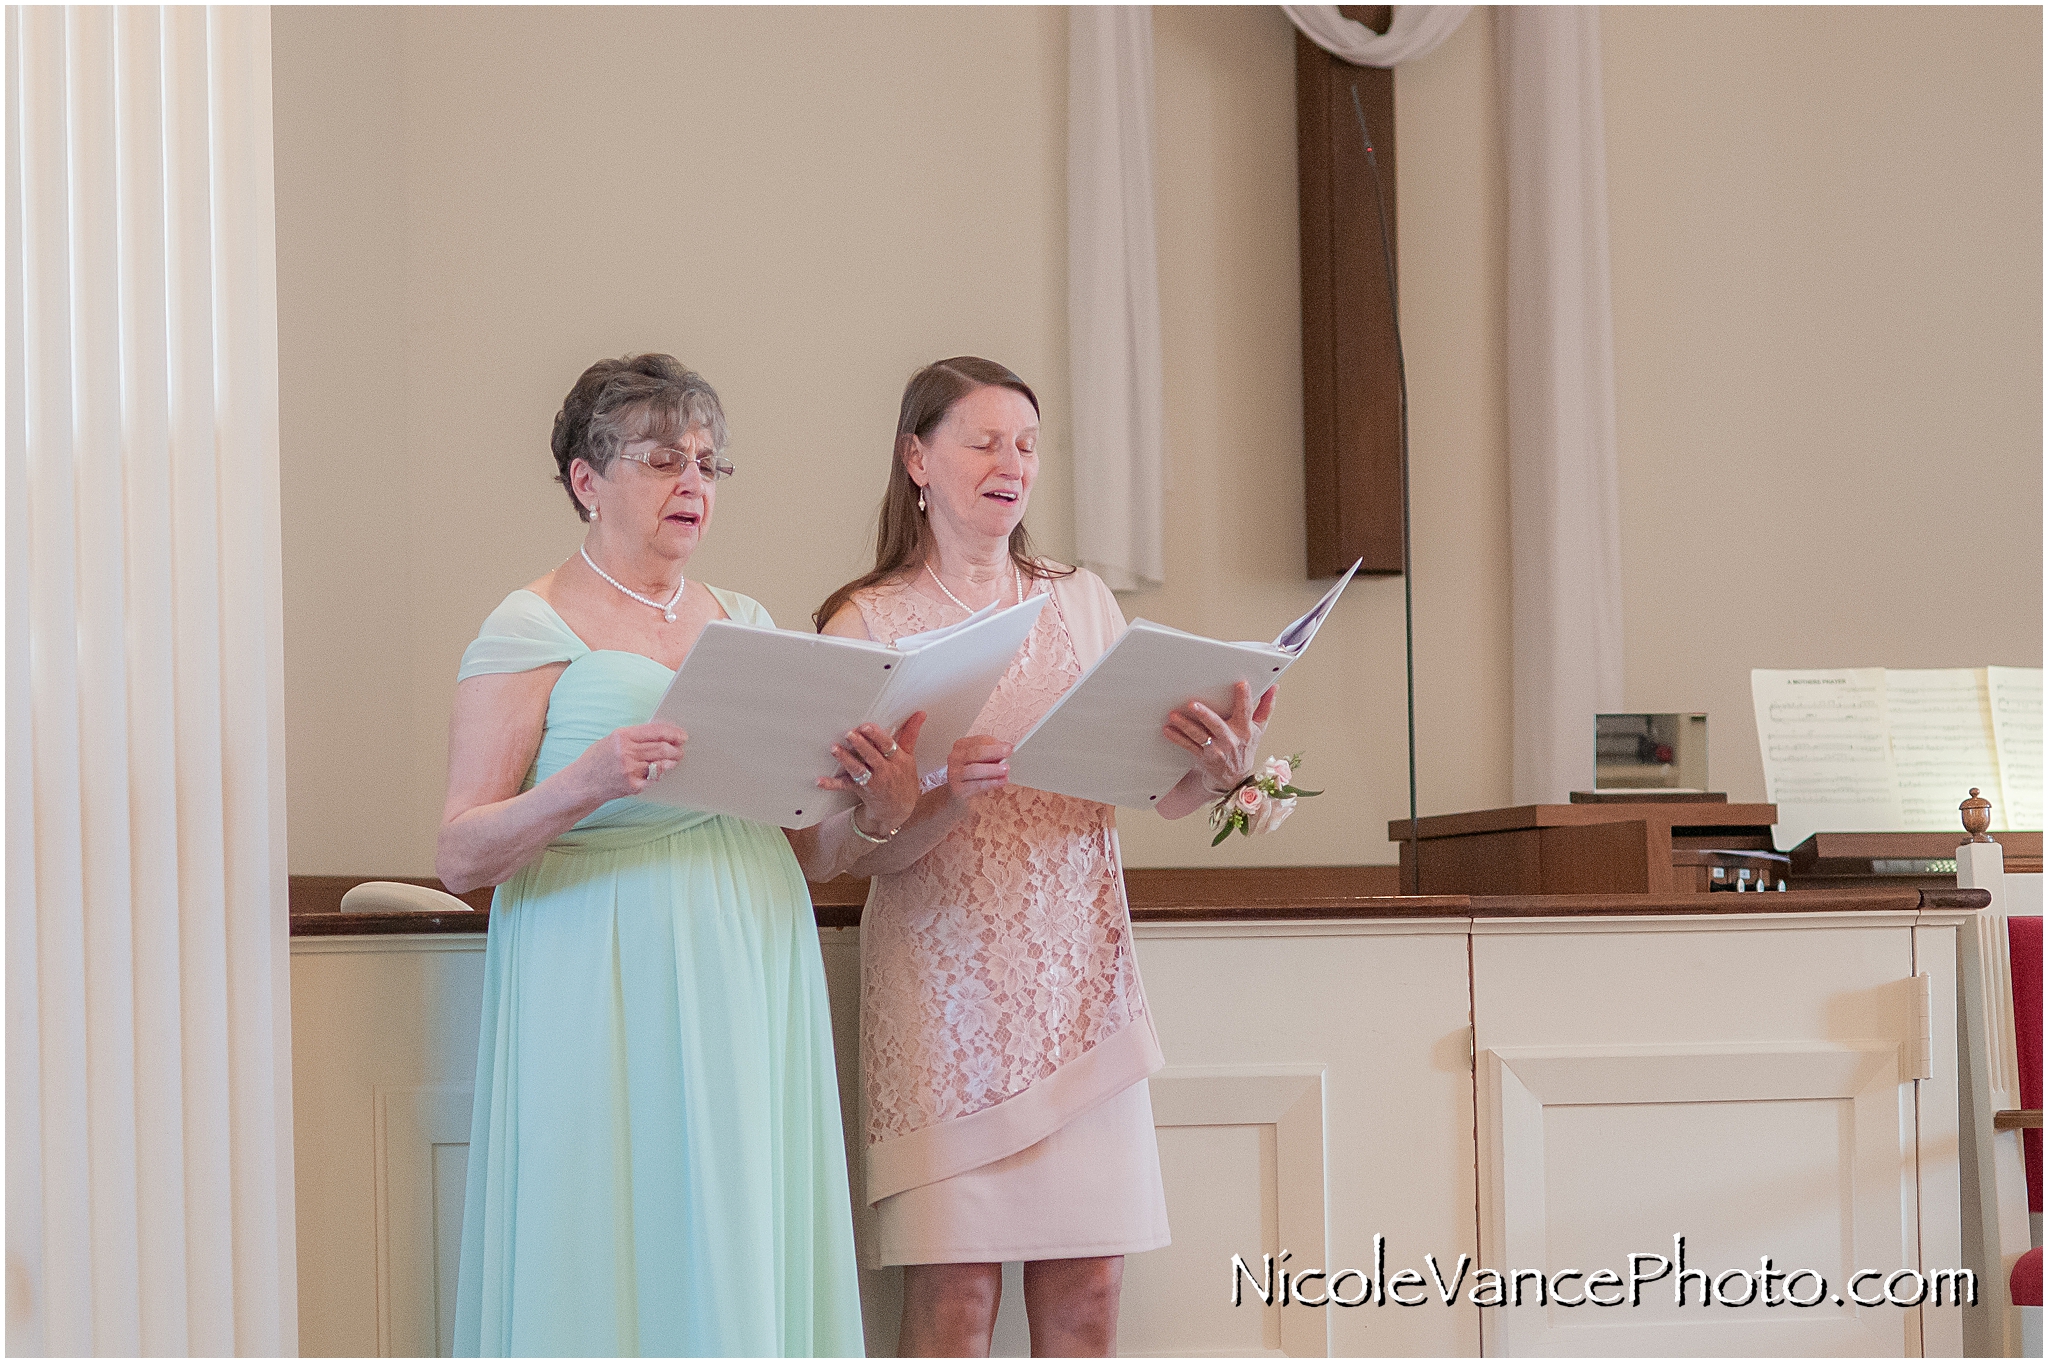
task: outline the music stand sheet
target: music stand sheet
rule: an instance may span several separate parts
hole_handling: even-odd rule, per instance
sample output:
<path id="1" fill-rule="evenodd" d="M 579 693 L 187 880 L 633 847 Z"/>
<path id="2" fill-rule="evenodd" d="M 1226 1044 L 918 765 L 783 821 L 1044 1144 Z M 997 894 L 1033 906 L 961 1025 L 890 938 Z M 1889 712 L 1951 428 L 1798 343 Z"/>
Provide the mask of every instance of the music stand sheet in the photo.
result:
<path id="1" fill-rule="evenodd" d="M 1994 811 L 1994 827 L 2033 830 L 2044 828 L 2043 771 L 2043 669 L 1992 666 L 1985 669 L 2004 801 L 2004 824 L 1997 823 Z"/>
<path id="2" fill-rule="evenodd" d="M 1768 799 L 1778 806 L 1777 846 L 1786 850 L 1816 832 L 1960 831 L 1956 805 L 1972 786 L 1992 801 L 1992 830 L 2039 828 L 2041 820 L 2040 669 L 1993 668 L 1752 670 L 1752 687 Z"/>
<path id="3" fill-rule="evenodd" d="M 928 716 L 917 750 L 921 770 L 938 766 L 984 705 L 1045 604 L 1041 597 L 1004 611 L 991 612 L 907 653 L 880 643 L 715 621 L 706 627 L 653 716 L 678 725 L 688 736 L 682 761 L 642 792 L 642 798 L 794 828 L 807 827 L 858 802 L 854 793 L 820 789 L 816 780 L 839 772 L 829 748 L 849 731 L 870 719 L 890 732 L 921 708 Z"/>

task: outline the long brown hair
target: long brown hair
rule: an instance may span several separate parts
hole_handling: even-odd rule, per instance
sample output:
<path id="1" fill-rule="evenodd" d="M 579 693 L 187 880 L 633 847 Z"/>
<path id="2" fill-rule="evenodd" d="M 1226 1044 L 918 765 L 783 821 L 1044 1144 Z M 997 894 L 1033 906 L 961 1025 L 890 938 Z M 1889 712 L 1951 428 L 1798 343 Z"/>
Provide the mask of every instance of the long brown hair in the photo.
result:
<path id="1" fill-rule="evenodd" d="M 855 593 L 925 561 L 936 545 L 927 515 L 918 509 L 919 488 L 909 475 L 905 460 L 913 439 L 929 440 L 958 401 L 983 387 L 1004 387 L 1024 395 L 1037 414 L 1040 406 L 1033 390 L 1007 367 L 986 359 L 968 356 L 944 359 L 919 369 L 907 383 L 900 409 L 893 456 L 878 520 L 875 568 L 831 594 L 812 616 L 819 632 Z M 1054 579 L 1070 575 L 1074 569 L 1046 564 L 1037 557 L 1022 523 L 1010 532 L 1009 555 L 1020 570 L 1034 579 Z"/>

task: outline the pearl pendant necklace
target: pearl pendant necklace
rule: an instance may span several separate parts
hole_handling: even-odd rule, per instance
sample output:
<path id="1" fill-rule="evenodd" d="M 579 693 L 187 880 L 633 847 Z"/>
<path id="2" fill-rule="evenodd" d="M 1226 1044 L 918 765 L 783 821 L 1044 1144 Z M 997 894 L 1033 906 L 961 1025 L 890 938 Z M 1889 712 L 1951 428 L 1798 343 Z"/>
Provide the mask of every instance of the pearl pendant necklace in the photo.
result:
<path id="1" fill-rule="evenodd" d="M 928 558 L 926 564 L 928 574 L 946 597 L 957 606 L 971 614 L 975 613 L 975 608 L 969 606 L 952 592 L 937 575 Z M 1015 579 L 1015 588 L 1019 605 L 1024 601 L 1022 570 L 1013 563 L 1013 572 Z"/>
<path id="2" fill-rule="evenodd" d="M 676 607 L 687 585 L 687 577 L 680 581 L 673 596 L 666 604 L 632 590 L 608 574 L 591 559 L 586 549 L 579 547 L 579 552 L 588 566 L 604 580 L 629 597 L 662 612 L 666 621 L 672 623 L 676 620 Z"/>

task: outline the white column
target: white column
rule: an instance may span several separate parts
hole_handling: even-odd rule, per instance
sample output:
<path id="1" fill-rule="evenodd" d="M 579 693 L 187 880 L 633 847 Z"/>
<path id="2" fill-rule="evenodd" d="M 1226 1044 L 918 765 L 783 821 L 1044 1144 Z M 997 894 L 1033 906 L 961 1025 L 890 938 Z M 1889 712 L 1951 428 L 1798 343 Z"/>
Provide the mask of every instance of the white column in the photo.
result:
<path id="1" fill-rule="evenodd" d="M 9 652 L 8 1113 L 8 1351 L 56 1354 L 296 1353 L 282 749 L 281 589 L 268 10 L 15 8 L 9 21 Z"/>
<path id="2" fill-rule="evenodd" d="M 1503 95 L 1508 191 L 1508 379 L 1514 718 L 1513 795 L 1516 803 L 1564 801 L 1569 791 L 1594 786 L 1594 714 L 1619 709 L 1622 696 L 1622 612 L 1603 115 L 1597 8 L 1503 5 L 1496 12 Z"/>

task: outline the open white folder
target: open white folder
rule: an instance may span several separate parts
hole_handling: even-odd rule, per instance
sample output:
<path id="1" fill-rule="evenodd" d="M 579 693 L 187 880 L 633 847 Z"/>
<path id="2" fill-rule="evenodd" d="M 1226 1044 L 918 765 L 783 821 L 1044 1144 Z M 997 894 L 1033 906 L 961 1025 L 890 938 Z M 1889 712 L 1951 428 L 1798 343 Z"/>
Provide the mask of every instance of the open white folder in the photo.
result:
<path id="1" fill-rule="evenodd" d="M 1009 764 L 1011 783 L 1116 805 L 1146 807 L 1171 790 L 1195 763 L 1190 753 L 1163 736 L 1168 714 L 1195 699 L 1227 716 L 1236 682 L 1247 682 L 1253 702 L 1300 658 L 1358 568 L 1356 562 L 1314 608 L 1289 625 L 1272 643 L 1227 643 L 1190 634 L 1139 619 L 1021 739 Z"/>
<path id="2" fill-rule="evenodd" d="M 716 621 L 705 627 L 653 716 L 680 726 L 689 735 L 679 764 L 642 791 L 642 798 L 794 828 L 809 827 L 857 801 L 855 794 L 818 788 L 816 779 L 840 773 L 829 748 L 862 723 L 873 722 L 889 734 L 920 709 L 928 715 L 916 748 L 921 774 L 943 765 L 953 743 L 967 733 L 1050 598 L 1042 595 L 1005 609 L 987 608 L 957 625 L 901 639 L 894 645 Z"/>

